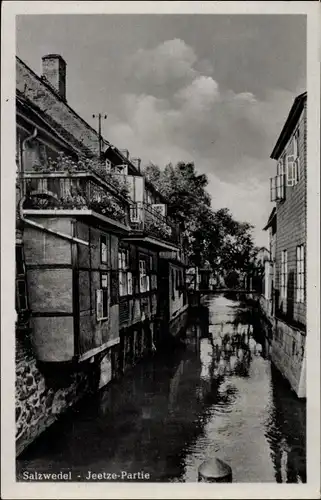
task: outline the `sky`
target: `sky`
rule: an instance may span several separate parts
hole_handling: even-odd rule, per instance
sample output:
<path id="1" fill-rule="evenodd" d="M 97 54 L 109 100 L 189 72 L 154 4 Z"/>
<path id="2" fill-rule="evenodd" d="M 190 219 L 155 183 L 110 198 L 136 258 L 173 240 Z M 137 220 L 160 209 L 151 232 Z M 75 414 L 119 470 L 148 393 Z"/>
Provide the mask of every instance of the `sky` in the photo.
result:
<path id="1" fill-rule="evenodd" d="M 206 173 L 209 181 L 208 188 L 214 209 L 228 207 L 236 220 L 249 222 L 255 226 L 253 233 L 256 245 L 267 245 L 267 234 L 262 230 L 273 207 L 270 201 L 269 178 L 275 174 L 275 164 L 270 155 L 295 97 L 306 90 L 306 17 L 301 15 L 177 15 L 147 15 L 135 14 L 71 15 L 26 15 L 16 17 L 16 37 L 17 55 L 37 73 L 41 75 L 41 57 L 49 53 L 60 53 L 67 63 L 67 101 L 72 108 L 93 126 L 98 127 L 92 115 L 100 112 L 108 115 L 101 126 L 104 137 L 121 149 L 128 149 L 133 157 L 141 157 L 143 165 L 152 162 L 163 168 L 168 162 L 193 161 L 199 173 Z"/>

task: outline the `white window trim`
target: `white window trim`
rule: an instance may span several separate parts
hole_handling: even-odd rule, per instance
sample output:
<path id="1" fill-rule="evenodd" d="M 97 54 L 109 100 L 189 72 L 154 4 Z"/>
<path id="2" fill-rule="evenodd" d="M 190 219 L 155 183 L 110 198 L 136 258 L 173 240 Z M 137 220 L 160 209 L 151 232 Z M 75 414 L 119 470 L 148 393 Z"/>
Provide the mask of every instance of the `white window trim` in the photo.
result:
<path id="1" fill-rule="evenodd" d="M 122 249 L 118 251 L 118 255 L 119 289 L 119 296 L 123 297 L 129 295 L 133 295 L 132 280 L 132 274 L 129 270 L 129 253 L 128 249 Z"/>
<path id="2" fill-rule="evenodd" d="M 150 278 L 148 274 L 147 275 L 147 270 L 146 261 L 143 259 L 139 259 L 139 287 L 140 293 L 150 292 Z"/>
<path id="3" fill-rule="evenodd" d="M 281 298 L 286 300 L 287 296 L 287 250 L 283 250 L 281 254 Z"/>
<path id="4" fill-rule="evenodd" d="M 109 301 L 107 301 L 107 314 L 108 315 L 104 316 L 103 305 L 103 295 L 104 291 L 107 291 L 107 298 L 108 296 L 108 288 L 99 288 L 101 289 L 96 289 L 96 315 L 97 321 L 101 321 L 105 320 L 109 318 Z"/>
<path id="5" fill-rule="evenodd" d="M 288 155 L 286 159 L 286 183 L 287 187 L 291 187 L 297 184 L 298 180 L 298 166 L 297 157 L 296 159 L 294 155 Z"/>
<path id="6" fill-rule="evenodd" d="M 303 244 L 296 247 L 296 303 L 305 303 L 305 248 Z"/>

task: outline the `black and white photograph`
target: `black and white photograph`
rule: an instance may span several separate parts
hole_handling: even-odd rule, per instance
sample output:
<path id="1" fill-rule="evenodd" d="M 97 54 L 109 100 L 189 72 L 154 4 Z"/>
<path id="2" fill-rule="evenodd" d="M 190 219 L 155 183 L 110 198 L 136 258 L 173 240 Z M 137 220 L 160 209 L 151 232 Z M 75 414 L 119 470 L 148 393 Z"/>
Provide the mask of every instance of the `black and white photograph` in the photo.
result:
<path id="1" fill-rule="evenodd" d="M 34 5 L 31 12 L 15 14 L 13 96 L 12 166 L 2 164 L 2 170 L 11 169 L 13 260 L 12 291 L 12 337 L 14 368 L 14 480 L 20 488 L 60 485 L 61 498 L 72 498 L 70 488 L 99 486 L 104 498 L 117 498 L 109 492 L 126 487 L 129 499 L 134 487 L 149 485 L 150 498 L 161 498 L 162 484 L 177 487 L 186 483 L 206 489 L 212 499 L 223 486 L 212 483 L 289 484 L 300 489 L 313 479 L 308 472 L 308 416 L 310 400 L 315 423 L 319 428 L 319 398 L 308 385 L 311 375 L 319 391 L 319 335 L 316 330 L 317 304 L 319 264 L 315 239 L 320 225 L 318 206 L 313 220 L 309 203 L 315 203 L 317 186 L 309 177 L 319 170 L 317 151 L 320 133 L 316 119 L 321 91 L 310 93 L 309 69 L 315 45 L 308 46 L 308 14 L 317 17 L 316 2 L 293 2 L 293 11 L 263 11 L 269 2 L 248 2 L 261 7 L 261 12 L 241 11 L 179 11 L 99 12 L 99 5 L 123 2 L 38 2 L 54 4 L 53 12 L 37 11 L 36 2 L 21 2 Z M 58 3 L 71 5 L 71 12 L 59 11 Z M 319 450 L 318 429 L 310 439 Z M 320 67 L 316 63 L 310 74 L 320 76 Z M 313 475 L 321 467 L 316 454 Z M 320 487 L 308 493 L 318 499 Z"/>

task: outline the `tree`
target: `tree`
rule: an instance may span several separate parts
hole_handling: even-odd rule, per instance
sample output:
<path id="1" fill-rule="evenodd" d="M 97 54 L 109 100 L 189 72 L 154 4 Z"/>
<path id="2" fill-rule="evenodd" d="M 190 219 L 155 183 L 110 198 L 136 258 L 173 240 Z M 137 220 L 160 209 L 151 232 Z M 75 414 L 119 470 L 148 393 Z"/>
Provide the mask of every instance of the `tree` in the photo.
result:
<path id="1" fill-rule="evenodd" d="M 239 273 L 246 270 L 249 264 L 254 247 L 252 235 L 252 226 L 245 222 L 239 222 L 233 219 L 229 209 L 225 208 L 214 211 L 211 207 L 211 199 L 206 189 L 208 182 L 207 176 L 203 174 L 199 175 L 196 170 L 194 163 L 179 162 L 175 165 L 169 164 L 162 171 L 158 166 L 150 164 L 143 170 L 147 178 L 166 199 L 168 203 L 168 214 L 174 217 L 181 226 L 183 236 L 188 249 L 188 255 L 192 264 L 200 267 L 205 266 L 225 277 L 230 270 Z"/>

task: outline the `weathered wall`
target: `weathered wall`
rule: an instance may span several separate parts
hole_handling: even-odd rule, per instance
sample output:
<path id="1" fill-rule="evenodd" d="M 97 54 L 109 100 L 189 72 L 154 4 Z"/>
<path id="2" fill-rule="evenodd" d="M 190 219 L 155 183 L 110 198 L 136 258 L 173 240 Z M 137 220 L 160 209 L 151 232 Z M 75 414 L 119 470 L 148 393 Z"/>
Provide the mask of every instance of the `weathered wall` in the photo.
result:
<path id="1" fill-rule="evenodd" d="M 276 289 L 280 291 L 281 285 L 280 275 L 281 271 L 281 254 L 283 250 L 287 250 L 288 270 L 288 296 L 285 300 L 280 297 L 279 306 L 284 314 L 285 314 L 291 319 L 304 325 L 306 324 L 306 308 L 305 303 L 300 303 L 296 302 L 295 290 L 296 282 L 296 246 L 306 243 L 306 228 L 307 206 L 306 185 L 307 163 L 307 138 L 306 115 L 306 104 L 299 121 L 299 131 L 300 129 L 299 144 L 300 168 L 299 182 L 295 185 L 291 187 L 286 187 L 285 200 L 277 203 L 277 222 L 276 245 L 276 268 L 275 285 Z M 293 153 L 293 135 L 289 140 L 285 150 L 286 155 Z"/>
<path id="2" fill-rule="evenodd" d="M 75 230 L 78 237 L 90 242 L 90 248 L 80 245 L 78 253 L 79 283 L 79 306 L 80 312 L 79 329 L 79 346 L 81 355 L 106 343 L 112 344 L 119 341 L 119 305 L 110 303 L 109 308 L 109 318 L 101 321 L 96 321 L 96 290 L 101 287 L 101 272 L 108 274 L 109 302 L 111 297 L 111 270 L 116 270 L 118 265 L 118 237 L 96 228 L 90 227 L 82 222 L 78 221 Z M 102 234 L 107 237 L 107 263 L 101 262 L 100 247 L 100 238 Z"/>
<path id="3" fill-rule="evenodd" d="M 285 379 L 289 382 L 292 388 L 299 398 L 306 398 L 306 350 L 305 346 L 306 340 L 306 336 L 304 332 L 297 328 L 292 327 L 285 322 L 278 319 L 271 315 L 269 310 L 268 301 L 261 295 L 259 299 L 259 307 L 261 322 L 261 328 L 264 332 L 268 347 L 267 348 L 271 360 L 281 373 Z"/>
<path id="4" fill-rule="evenodd" d="M 274 330 L 271 353 L 271 360 L 283 375 L 290 383 L 293 389 L 300 398 L 306 397 L 305 376 L 305 349 L 305 344 L 306 338 L 304 332 L 294 328 L 282 321 L 276 319 Z"/>
<path id="5" fill-rule="evenodd" d="M 23 234 L 29 306 L 32 313 L 30 324 L 32 331 L 32 342 L 34 351 L 37 358 L 43 361 L 66 361 L 71 360 L 74 354 L 74 344 L 72 288 L 71 247 L 70 242 L 46 233 L 30 226 L 26 225 Z M 38 217 L 35 221 L 50 229 L 60 231 L 71 236 L 72 228 L 70 219 Z"/>
<path id="6" fill-rule="evenodd" d="M 46 375 L 38 368 L 27 333 L 22 338 L 18 336 L 16 340 L 16 454 L 18 455 L 38 436 L 46 429 L 65 411 L 86 394 L 97 387 L 97 366 L 92 364 L 83 365 L 81 371 L 73 372 L 64 375 L 61 365 L 54 370 L 51 376 Z"/>

